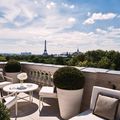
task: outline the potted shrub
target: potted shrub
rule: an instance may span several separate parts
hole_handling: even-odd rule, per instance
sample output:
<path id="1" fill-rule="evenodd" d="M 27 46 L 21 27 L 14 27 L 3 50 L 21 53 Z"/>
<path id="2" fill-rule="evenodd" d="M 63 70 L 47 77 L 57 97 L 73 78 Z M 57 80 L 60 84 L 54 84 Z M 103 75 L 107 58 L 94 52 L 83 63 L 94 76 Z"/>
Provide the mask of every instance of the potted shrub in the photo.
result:
<path id="1" fill-rule="evenodd" d="M 83 93 L 84 81 L 84 77 L 82 72 L 76 68 L 72 67 L 63 67 L 59 69 L 54 73 L 53 78 L 54 85 L 55 85 L 57 89 L 58 101 L 60 110 L 60 114 L 63 119 L 68 119 L 76 115 L 80 112 L 80 107 Z"/>
<path id="2" fill-rule="evenodd" d="M 0 102 L 0 120 L 10 120 L 10 115 L 9 111 L 4 104 Z"/>
<path id="3" fill-rule="evenodd" d="M 17 79 L 17 75 L 20 73 L 21 69 L 20 61 L 19 63 L 18 61 L 11 59 L 13 60 L 9 60 L 5 65 L 4 69 L 6 76 L 11 77 L 15 80 L 13 82 L 15 83 L 20 81 Z"/>

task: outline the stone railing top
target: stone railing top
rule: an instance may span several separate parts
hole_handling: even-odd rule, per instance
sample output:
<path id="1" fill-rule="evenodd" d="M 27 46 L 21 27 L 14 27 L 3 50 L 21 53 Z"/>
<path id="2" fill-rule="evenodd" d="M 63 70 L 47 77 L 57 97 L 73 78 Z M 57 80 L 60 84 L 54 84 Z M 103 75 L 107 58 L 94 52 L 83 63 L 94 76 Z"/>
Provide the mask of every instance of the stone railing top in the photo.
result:
<path id="1" fill-rule="evenodd" d="M 40 66 L 38 65 L 43 66 L 51 67 L 55 67 L 60 68 L 58 67 L 63 67 L 63 65 L 59 65 L 49 64 L 38 63 L 28 62 L 19 62 L 22 64 L 33 65 Z"/>
<path id="2" fill-rule="evenodd" d="M 110 70 L 106 73 L 115 74 L 120 74 L 120 71 L 112 70 Z"/>
<path id="3" fill-rule="evenodd" d="M 120 71 L 114 70 L 104 69 L 100 68 L 86 67 L 75 67 L 78 68 L 80 70 L 84 72 L 97 73 L 102 73 L 115 74 L 119 74 L 120 76 Z M 26 62 L 19 62 L 23 65 L 29 65 L 40 66 L 51 67 L 56 68 L 65 67 L 63 65 L 59 65 L 49 64 L 38 63 Z M 1 65 L 2 63 L 2 65 L 6 63 L 7 62 L 0 62 Z"/>
<path id="4" fill-rule="evenodd" d="M 80 71 L 87 72 L 88 72 L 97 73 L 95 72 L 105 73 L 109 71 L 109 69 L 96 68 L 88 67 L 85 68 Z"/>
<path id="5" fill-rule="evenodd" d="M 8 62 L 0 62 L 0 64 L 6 64 Z"/>
<path id="6" fill-rule="evenodd" d="M 107 69 L 98 68 L 88 67 L 75 67 L 84 72 L 98 73 L 103 73 L 116 74 L 120 74 L 120 71 L 113 70 Z M 57 68 L 64 67 L 63 65 L 59 65 L 49 64 L 37 63 L 25 62 L 21 62 L 21 64 L 35 65 L 37 65 L 49 67 L 53 67 Z"/>
<path id="7" fill-rule="evenodd" d="M 82 71 L 82 70 L 86 68 L 84 67 L 75 67 L 78 69 Z"/>

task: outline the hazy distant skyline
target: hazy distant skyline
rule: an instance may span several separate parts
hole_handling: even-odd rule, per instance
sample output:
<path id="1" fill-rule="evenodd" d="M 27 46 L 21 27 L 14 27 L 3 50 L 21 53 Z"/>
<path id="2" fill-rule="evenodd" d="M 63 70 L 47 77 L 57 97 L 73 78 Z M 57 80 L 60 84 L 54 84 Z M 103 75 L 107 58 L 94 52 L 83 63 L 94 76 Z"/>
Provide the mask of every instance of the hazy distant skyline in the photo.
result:
<path id="1" fill-rule="evenodd" d="M 119 8 L 120 4 L 120 0 L 0 0 L 0 53 L 12 53 L 31 52 L 34 54 L 42 54 L 44 50 L 44 40 L 47 40 L 47 48 L 48 54 L 54 53 L 73 52 L 78 49 L 83 52 L 90 50 L 102 49 L 103 50 L 116 50 L 120 51 L 120 10 Z"/>

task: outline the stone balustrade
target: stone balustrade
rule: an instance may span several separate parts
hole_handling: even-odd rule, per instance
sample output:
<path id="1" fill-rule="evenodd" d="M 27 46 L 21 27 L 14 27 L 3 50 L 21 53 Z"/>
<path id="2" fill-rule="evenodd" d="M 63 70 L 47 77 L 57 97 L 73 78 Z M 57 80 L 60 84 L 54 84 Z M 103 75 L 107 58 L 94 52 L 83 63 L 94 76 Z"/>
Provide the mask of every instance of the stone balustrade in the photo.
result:
<path id="1" fill-rule="evenodd" d="M 33 63 L 23 62 L 21 63 L 22 65 L 22 71 L 26 72 L 28 75 L 28 79 L 31 83 L 32 82 L 39 84 L 40 86 L 42 85 L 53 86 L 53 82 L 52 78 L 55 71 L 60 67 L 62 66 L 47 65 L 45 64 Z"/>

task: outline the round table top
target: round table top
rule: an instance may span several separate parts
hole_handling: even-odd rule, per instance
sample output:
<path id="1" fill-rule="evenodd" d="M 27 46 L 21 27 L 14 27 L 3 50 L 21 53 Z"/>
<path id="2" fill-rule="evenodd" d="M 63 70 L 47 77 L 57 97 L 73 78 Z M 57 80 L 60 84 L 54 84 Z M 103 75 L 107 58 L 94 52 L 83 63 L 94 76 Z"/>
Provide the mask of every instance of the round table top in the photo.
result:
<path id="1" fill-rule="evenodd" d="M 15 83 L 15 84 L 6 85 L 3 89 L 4 91 L 9 92 L 19 92 L 17 93 L 24 92 L 28 92 L 33 91 L 37 89 L 38 89 L 38 85 L 33 83 L 21 83 L 23 84 L 19 83 Z"/>

